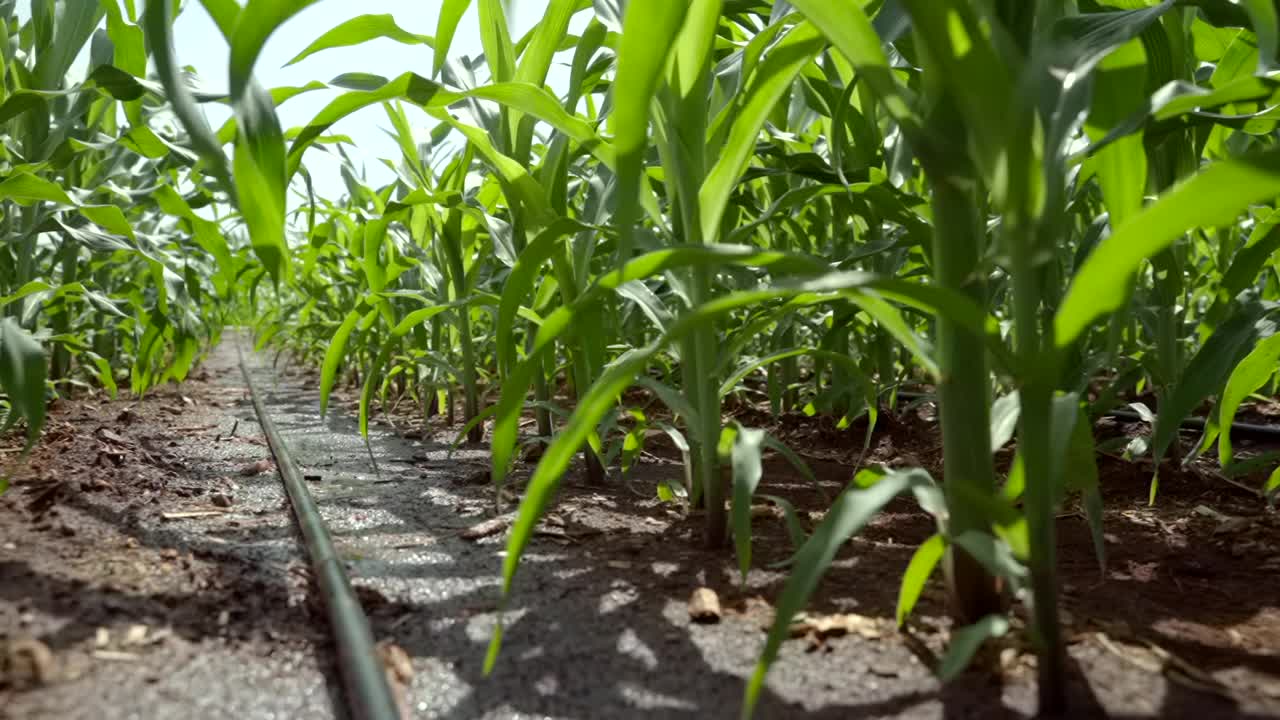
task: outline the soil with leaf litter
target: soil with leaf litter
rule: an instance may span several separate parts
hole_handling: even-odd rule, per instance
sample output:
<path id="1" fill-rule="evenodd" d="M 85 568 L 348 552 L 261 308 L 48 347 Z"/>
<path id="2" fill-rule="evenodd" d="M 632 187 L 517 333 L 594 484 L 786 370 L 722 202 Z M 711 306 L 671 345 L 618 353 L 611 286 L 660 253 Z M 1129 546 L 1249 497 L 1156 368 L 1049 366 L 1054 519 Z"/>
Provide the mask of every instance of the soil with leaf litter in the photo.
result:
<path id="1" fill-rule="evenodd" d="M 260 356 L 257 372 L 273 413 L 305 470 L 384 648 L 389 676 L 407 714 L 416 717 L 735 717 L 785 577 L 792 544 L 782 515 L 764 503 L 753 512 L 753 567 L 743 583 L 730 550 L 702 550 L 700 518 L 655 498 L 657 483 L 683 475 L 674 449 L 652 443 L 631 476 L 591 488 L 572 470 L 525 557 L 507 613 L 504 651 L 492 676 L 482 675 L 483 653 L 494 625 L 501 557 L 516 496 L 494 502 L 483 445 L 447 450 L 456 430 L 395 415 L 376 417 L 368 449 L 356 434 L 349 399 L 321 421 L 312 374 L 270 371 Z M 0 718 L 333 717 L 341 699 L 328 634 L 287 509 L 227 342 L 193 379 L 139 399 L 62 401 L 53 408 L 50 430 L 30 461 L 10 465 L 15 482 L 0 504 Z M 1058 520 L 1064 619 L 1071 644 L 1073 717 L 1280 717 L 1280 521 L 1247 487 L 1225 483 L 1197 464 L 1183 473 L 1164 468 L 1155 507 L 1146 506 L 1151 467 L 1103 457 L 1107 567 L 1100 571 L 1084 516 L 1068 505 Z M 1034 656 L 1021 642 L 1020 608 L 1014 607 L 1015 631 L 983 654 L 966 674 L 944 688 L 930 674 L 951 630 L 939 576 L 932 580 L 905 630 L 893 623 L 898 583 L 913 549 L 933 532 L 933 520 L 903 498 L 844 547 L 769 675 L 758 718 L 1024 718 L 1034 709 Z M 809 530 L 852 474 L 864 427 L 838 428 L 828 420 L 737 409 L 739 421 L 769 430 L 806 458 L 819 482 L 804 480 L 783 459 L 767 456 L 759 493 L 785 497 Z M 936 428 L 926 405 L 882 419 L 865 462 L 925 467 L 941 478 Z M 1140 426 L 1110 425 L 1098 433 L 1140 433 Z"/>

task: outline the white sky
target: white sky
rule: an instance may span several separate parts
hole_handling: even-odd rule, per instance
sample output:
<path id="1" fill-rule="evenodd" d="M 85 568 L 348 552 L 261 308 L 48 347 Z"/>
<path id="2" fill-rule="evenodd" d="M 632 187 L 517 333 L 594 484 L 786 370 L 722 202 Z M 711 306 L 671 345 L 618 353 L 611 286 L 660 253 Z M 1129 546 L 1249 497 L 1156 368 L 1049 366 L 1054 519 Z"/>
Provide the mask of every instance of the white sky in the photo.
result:
<path id="1" fill-rule="evenodd" d="M 264 87 L 301 86 L 315 80 L 325 82 L 347 72 L 371 73 L 391 78 L 410 70 L 430 78 L 434 50 L 424 45 L 406 45 L 380 38 L 357 46 L 324 50 L 288 67 L 283 66 L 318 37 L 340 23 L 363 14 L 391 14 L 401 28 L 416 34 L 434 36 L 442 0 L 321 0 L 294 16 L 269 38 L 255 66 L 255 76 Z M 202 84 L 211 91 L 227 90 L 229 47 L 199 0 L 186 0 L 173 29 L 179 64 L 195 67 Z M 382 106 L 367 107 L 335 124 L 328 132 L 349 135 L 357 145 L 347 150 L 359 167 L 362 163 L 373 186 L 389 182 L 394 176 L 377 158 L 400 159 L 399 147 L 383 129 L 391 127 Z M 334 200 L 346 192 L 335 156 L 312 147 L 305 156 L 318 194 Z M 302 126 L 340 92 L 339 88 L 302 93 L 277 108 L 283 128 Z M 511 0 L 508 23 L 513 40 L 517 40 L 542 18 L 550 0 Z M 450 50 L 450 57 L 474 56 L 483 54 L 474 0 L 459 26 Z M 557 56 L 548 79 L 549 86 L 558 93 L 563 91 L 569 73 L 565 65 L 572 59 L 565 54 Z M 215 130 L 230 114 L 229 109 L 210 102 L 202 106 Z M 407 103 L 406 112 L 414 126 L 429 129 L 436 121 Z M 589 10 L 575 17 L 570 29 L 580 31 L 590 15 Z M 24 3 L 19 13 L 29 18 L 29 7 Z M 87 64 L 87 45 L 78 68 Z"/>
<path id="2" fill-rule="evenodd" d="M 363 14 L 392 14 L 399 26 L 412 33 L 434 36 L 442 0 L 321 0 L 289 20 L 269 38 L 255 66 L 255 76 L 264 87 L 300 86 L 314 80 L 326 82 L 346 72 L 371 73 L 391 78 L 410 70 L 430 78 L 434 50 L 424 45 L 406 45 L 380 38 L 357 46 L 324 50 L 288 67 L 283 65 L 325 32 L 344 21 Z M 175 23 L 174 34 L 179 63 L 194 66 L 204 83 L 219 90 L 227 88 L 228 45 L 199 1 L 189 0 Z M 363 164 L 372 185 L 389 182 L 394 176 L 377 158 L 400 159 L 399 147 L 382 128 L 391 128 L 382 106 L 376 105 L 361 110 L 334 125 L 328 132 L 348 135 L 358 144 L 355 150 L 347 148 L 356 164 Z M 346 192 L 335 156 L 313 148 L 304 156 L 319 195 L 335 199 Z M 301 94 L 278 107 L 282 127 L 303 126 L 342 90 L 323 90 Z M 475 1 L 461 21 L 450 49 L 450 57 L 475 56 L 483 54 Z M 518 39 L 544 16 L 549 0 L 512 0 L 508 23 L 513 39 Z M 431 128 L 437 121 L 408 104 L 405 111 L 416 127 Z M 548 83 L 554 88 L 562 86 L 568 73 L 563 67 L 554 67 Z M 211 123 L 216 128 L 230 112 L 207 104 Z M 583 26 L 588 12 L 575 17 L 574 28 Z M 557 58 L 557 65 L 569 60 Z"/>

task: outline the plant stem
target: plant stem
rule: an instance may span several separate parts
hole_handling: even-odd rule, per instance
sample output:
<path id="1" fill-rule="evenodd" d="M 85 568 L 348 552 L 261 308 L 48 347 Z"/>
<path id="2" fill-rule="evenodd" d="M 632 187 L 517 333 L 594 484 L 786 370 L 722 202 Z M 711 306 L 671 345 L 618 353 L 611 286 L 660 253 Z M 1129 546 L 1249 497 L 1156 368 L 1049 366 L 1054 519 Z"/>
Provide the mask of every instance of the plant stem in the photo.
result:
<path id="1" fill-rule="evenodd" d="M 937 319 L 937 349 L 941 376 L 937 385 L 944 456 L 944 482 L 950 515 L 950 532 L 957 535 L 970 530 L 990 531 L 984 515 L 963 498 L 967 495 L 989 496 L 994 490 L 994 469 L 991 451 L 989 404 L 989 376 L 984 340 L 942 316 Z M 981 306 L 987 305 L 985 280 L 980 264 L 985 235 L 977 190 L 981 185 L 975 169 L 964 155 L 965 133 L 963 122 L 949 99 L 941 98 L 930 120 L 931 135 L 940 141 L 920 155 L 933 192 L 933 274 L 937 285 L 969 296 Z M 1002 609 L 996 582 L 969 553 L 952 546 L 947 557 L 948 580 L 958 619 L 967 624 Z"/>

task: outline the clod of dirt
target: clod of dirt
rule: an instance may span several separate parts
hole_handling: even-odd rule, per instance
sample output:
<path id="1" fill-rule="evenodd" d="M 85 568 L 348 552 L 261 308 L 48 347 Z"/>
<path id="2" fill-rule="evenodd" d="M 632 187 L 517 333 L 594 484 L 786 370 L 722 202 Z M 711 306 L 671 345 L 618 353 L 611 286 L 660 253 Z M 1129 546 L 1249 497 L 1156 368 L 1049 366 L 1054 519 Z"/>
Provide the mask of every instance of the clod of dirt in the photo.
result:
<path id="1" fill-rule="evenodd" d="M 249 477 L 259 475 L 270 470 L 272 466 L 272 462 L 268 459 L 263 459 L 254 463 L 244 466 L 240 472 L 242 476 Z"/>
<path id="2" fill-rule="evenodd" d="M 56 664 L 54 656 L 48 646 L 37 640 L 28 638 L 11 641 L 0 658 L 0 682 L 16 689 L 22 689 L 48 684 L 54 681 L 56 673 Z"/>
<path id="3" fill-rule="evenodd" d="M 709 588 L 701 587 L 694 591 L 689 602 L 689 610 L 690 618 L 695 622 L 707 624 L 718 623 L 722 616 L 722 611 L 719 598 L 715 591 Z"/>
<path id="4" fill-rule="evenodd" d="M 229 508 L 233 503 L 233 498 L 229 495 L 225 493 L 215 493 L 210 496 L 210 501 L 214 506 L 222 508 Z"/>

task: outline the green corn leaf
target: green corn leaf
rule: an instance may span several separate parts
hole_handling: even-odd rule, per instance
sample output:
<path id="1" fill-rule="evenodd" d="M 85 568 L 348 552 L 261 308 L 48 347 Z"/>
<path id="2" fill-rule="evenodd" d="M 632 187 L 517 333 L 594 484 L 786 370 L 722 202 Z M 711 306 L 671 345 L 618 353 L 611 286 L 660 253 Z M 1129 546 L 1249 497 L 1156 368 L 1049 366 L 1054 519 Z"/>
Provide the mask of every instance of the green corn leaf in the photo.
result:
<path id="1" fill-rule="evenodd" d="M 1105 137 L 1107 132 L 1141 109 L 1144 99 L 1132 91 L 1134 87 L 1144 85 L 1147 78 L 1145 53 L 1140 42 L 1133 42 L 1112 53 L 1102 63 L 1094 78 L 1093 102 L 1085 130 L 1095 142 Z M 1147 181 L 1147 158 L 1141 131 L 1119 139 L 1098 151 L 1092 158 L 1113 228 L 1121 226 L 1141 210 Z"/>
<path id="2" fill-rule="evenodd" d="M 1120 309 L 1125 299 L 1127 281 L 1143 262 L 1166 248 L 1185 233 L 1195 228 L 1230 225 L 1249 205 L 1280 195 L 1280 150 L 1271 149 L 1233 160 L 1213 164 L 1189 180 L 1174 187 L 1118 229 L 1091 253 L 1072 281 L 1055 317 L 1056 342 L 1060 349 L 1071 345 L 1097 318 Z"/>
<path id="3" fill-rule="evenodd" d="M 1021 411 L 1020 396 L 1016 391 L 998 398 L 992 405 L 991 412 L 991 448 L 992 454 L 996 452 L 1012 439 L 1017 426 Z"/>
<path id="4" fill-rule="evenodd" d="M 833 46 L 839 50 L 884 104 L 889 113 L 908 135 L 919 136 L 921 123 L 914 113 L 901 87 L 893 75 L 880 38 L 863 8 L 869 4 L 863 0 L 790 0 L 792 5 L 827 36 Z"/>
<path id="5" fill-rule="evenodd" d="M 674 44 L 689 7 L 687 0 L 655 0 L 651 2 L 628 4 L 625 11 L 624 28 L 618 49 L 617 69 L 611 97 L 614 107 L 609 120 L 618 157 L 618 190 L 615 220 L 619 229 L 618 256 L 624 261 L 630 258 L 634 242 L 634 223 L 639 217 L 643 155 L 647 146 L 650 105 L 665 70 L 669 51 Z"/>
<path id="6" fill-rule="evenodd" d="M 369 14 L 356 17 L 341 23 L 323 34 L 285 64 L 286 67 L 297 63 L 311 55 L 326 49 L 354 46 L 379 38 L 386 38 L 402 44 L 431 46 L 435 43 L 432 37 L 409 32 L 401 28 L 390 14 Z"/>
<path id="7" fill-rule="evenodd" d="M 247 224 L 253 249 L 274 280 L 291 281 L 293 275 L 285 233 L 286 193 L 287 185 L 283 135 L 269 95 L 254 82 L 236 104 L 238 129 L 233 168 L 241 212 Z"/>
<path id="8" fill-rule="evenodd" d="M 571 19 L 581 5 L 580 0 L 549 0 L 546 11 L 531 32 L 531 38 L 521 57 L 514 76 L 514 80 L 540 86 L 544 83 L 554 55 L 559 49 L 568 31 L 568 27 Z"/>
<path id="9" fill-rule="evenodd" d="M 107 33 L 113 47 L 113 64 L 124 72 L 136 77 L 145 77 L 147 72 L 147 57 L 145 35 L 142 29 L 122 14 L 116 1 L 101 2 L 107 17 Z"/>
<path id="10" fill-rule="evenodd" d="M 772 495 L 760 494 L 760 498 L 773 504 L 782 510 L 784 519 L 793 550 L 799 550 L 804 544 L 807 539 L 807 534 L 794 507 L 787 499 Z M 790 564 L 790 560 L 786 564 Z"/>
<path id="11" fill-rule="evenodd" d="M 60 3 L 52 41 L 36 47 L 36 60 L 32 75 L 38 89 L 56 89 L 63 80 L 76 58 L 89 40 L 105 15 L 105 10 L 99 2 L 78 2 Z"/>
<path id="12" fill-rule="evenodd" d="M 285 102 L 302 94 L 327 89 L 327 85 L 317 81 L 313 81 L 301 86 L 287 86 L 272 88 L 268 91 L 273 105 L 277 108 Z M 235 141 L 238 127 L 235 116 L 227 119 L 217 132 L 217 139 L 220 146 Z M 299 132 L 296 128 L 285 134 L 287 139 L 293 133 Z"/>
<path id="13" fill-rule="evenodd" d="M 653 378 L 641 376 L 636 378 L 636 384 L 649 390 L 667 407 L 674 417 L 682 418 L 685 426 L 690 427 L 697 427 L 700 419 L 699 414 L 684 394 L 672 387 Z"/>
<path id="14" fill-rule="evenodd" d="M 432 77 L 438 77 L 444 65 L 458 25 L 470 4 L 470 0 L 444 0 L 437 21 L 436 43 L 432 69 Z"/>
<path id="15" fill-rule="evenodd" d="M 1016 588 L 1025 584 L 1029 573 L 1026 567 L 1016 557 L 1009 547 L 993 535 L 986 532 L 970 530 L 949 539 L 952 544 L 962 548 L 993 575 L 1011 580 Z"/>
<path id="16" fill-rule="evenodd" d="M 1219 432 L 1218 445 L 1220 465 L 1225 468 L 1233 462 L 1233 451 L 1230 435 L 1236 412 L 1243 401 L 1269 381 L 1280 364 L 1280 333 L 1262 340 L 1232 371 L 1218 404 L 1218 418 Z"/>
<path id="17" fill-rule="evenodd" d="M 745 693 L 742 717 L 750 717 L 762 691 L 765 678 L 783 641 L 788 637 L 791 621 L 804 607 L 841 546 L 887 504 L 900 494 L 918 484 L 933 484 L 932 479 L 921 469 L 889 473 L 868 488 L 847 490 L 837 499 L 822 521 L 795 557 L 791 574 L 776 605 L 775 618 L 766 640 L 765 646 Z"/>
<path id="18" fill-rule="evenodd" d="M 4 318 L 0 323 L 0 384 L 8 396 L 14 412 L 26 420 L 28 441 L 24 452 L 29 451 L 38 438 L 45 419 L 45 398 L 46 360 L 43 348 L 12 318 Z"/>
<path id="19" fill-rule="evenodd" d="M 144 25 L 147 42 L 156 65 L 156 69 L 175 114 L 190 137 L 193 147 L 202 158 L 211 165 L 215 175 L 229 181 L 227 163 L 219 142 L 196 104 L 194 96 L 187 83 L 173 47 L 172 28 L 172 2 L 150 2 L 145 6 Z"/>
<path id="20" fill-rule="evenodd" d="M 946 540 L 941 534 L 934 534 L 914 551 L 902 579 L 899 589 L 896 611 L 897 626 L 902 627 L 918 601 L 929 578 L 946 552 Z"/>
<path id="21" fill-rule="evenodd" d="M 538 118 L 569 136 L 608 165 L 613 163 L 613 149 L 585 122 L 569 114 L 549 91 L 526 83 L 508 83 L 485 86 L 462 92 L 451 91 L 432 81 L 410 72 L 391 80 L 372 78 L 373 82 L 335 98 L 314 117 L 294 139 L 289 149 L 288 174 L 291 178 L 300 165 L 303 151 L 335 123 L 359 109 L 394 99 L 406 100 L 434 112 L 468 97 L 490 100 Z M 435 117 L 461 128 L 470 128 L 446 114 L 437 112 Z M 485 144 L 497 150 L 487 139 Z"/>
<path id="22" fill-rule="evenodd" d="M 741 381 L 757 369 L 789 358 L 807 355 L 842 367 L 845 372 L 865 383 L 866 379 L 861 367 L 854 358 L 846 354 L 823 350 L 806 346 L 802 346 L 778 351 L 767 356 L 742 363 L 726 379 L 721 385 L 718 394 L 722 399 L 734 390 Z"/>
<path id="23" fill-rule="evenodd" d="M 1260 306 L 1244 306 L 1222 323 L 1204 343 L 1188 363 L 1171 392 L 1161 398 L 1151 445 L 1153 459 L 1159 462 L 1178 433 L 1181 421 L 1206 397 L 1219 392 L 1235 368 L 1258 342 L 1261 336 L 1276 332 L 1274 323 L 1260 319 L 1265 311 Z"/>
<path id="24" fill-rule="evenodd" d="M 9 176 L 0 182 L 0 198 L 13 201 L 23 205 L 28 205 L 40 201 L 69 205 L 76 204 L 72 200 L 58 184 L 33 174 L 20 172 Z"/>
<path id="25" fill-rule="evenodd" d="M 235 23 L 241 11 L 241 6 L 239 0 L 199 0 L 226 40 L 230 41 L 235 30 Z"/>
<path id="26" fill-rule="evenodd" d="M 739 428 L 735 436 L 731 453 L 733 477 L 732 524 L 733 539 L 742 580 L 744 584 L 751 567 L 751 509 L 752 497 L 760 480 L 763 469 L 761 456 L 765 432 L 759 429 Z"/>
<path id="27" fill-rule="evenodd" d="M 497 149 L 486 132 L 478 128 L 458 121 L 444 111 L 431 110 L 433 117 L 452 126 L 462 134 L 502 180 L 510 202 L 521 206 L 533 226 L 547 225 L 555 221 L 555 215 L 549 205 L 547 192 L 528 171 L 525 166 Z"/>
<path id="28" fill-rule="evenodd" d="M 1221 277 L 1221 292 L 1228 298 L 1233 298 L 1254 283 L 1268 261 L 1280 247 L 1280 212 L 1273 212 L 1267 219 L 1259 223 L 1245 245 L 1233 257 L 1230 265 Z"/>
<path id="29" fill-rule="evenodd" d="M 330 395 L 335 384 L 338 370 L 346 351 L 348 340 L 358 324 L 364 324 L 372 321 L 377 315 L 377 309 L 364 312 L 357 309 L 349 312 L 334 334 L 326 352 L 321 368 L 320 387 L 320 404 L 322 417 L 326 412 Z"/>
<path id="30" fill-rule="evenodd" d="M 721 222 L 733 188 L 755 152 L 756 139 L 767 118 L 804 66 L 808 64 L 824 49 L 826 42 L 822 34 L 810 23 L 801 23 L 779 41 L 758 69 L 746 91 L 729 133 L 728 139 L 718 159 L 709 172 L 698 193 L 701 212 L 702 237 L 709 242 L 718 237 Z"/>
<path id="31" fill-rule="evenodd" d="M 1011 122 L 1016 95 L 1008 64 L 1001 59 L 985 32 L 977 10 L 966 0 L 901 0 L 909 13 L 917 36 L 926 48 L 931 66 L 964 117 L 975 152 L 975 160 L 987 178 L 1007 178 L 1007 168 L 1003 169 L 1005 144 L 1013 129 Z M 1007 190 L 996 185 L 992 191 L 1002 196 Z"/>
<path id="32" fill-rule="evenodd" d="M 515 67 L 516 53 L 508 29 L 505 9 L 501 0 L 478 0 L 478 10 L 481 41 L 485 54 L 485 58 L 495 82 L 509 82 L 515 78 Z"/>
<path id="33" fill-rule="evenodd" d="M 958 677 L 968 665 L 978 650 L 988 639 L 1002 636 L 1009 630 L 1009 623 L 1006 618 L 996 615 L 989 615 L 975 623 L 952 633 L 947 652 L 941 660 L 935 673 L 941 682 L 946 683 Z"/>
<path id="34" fill-rule="evenodd" d="M 318 0 L 250 0 L 236 16 L 235 29 L 230 37 L 230 50 L 229 73 L 232 99 L 239 99 L 249 87 L 253 67 L 267 40 L 283 23 Z"/>

